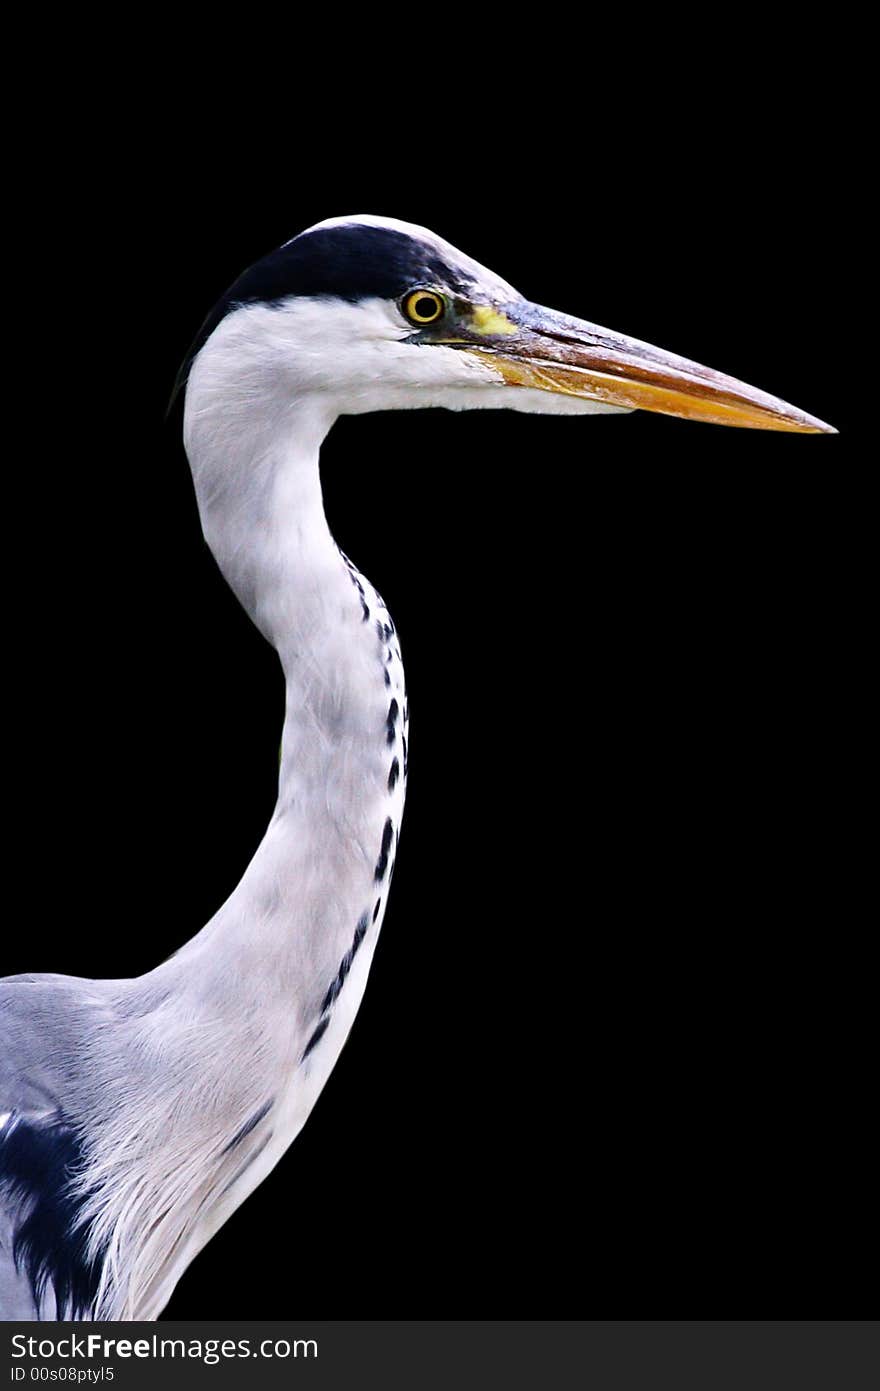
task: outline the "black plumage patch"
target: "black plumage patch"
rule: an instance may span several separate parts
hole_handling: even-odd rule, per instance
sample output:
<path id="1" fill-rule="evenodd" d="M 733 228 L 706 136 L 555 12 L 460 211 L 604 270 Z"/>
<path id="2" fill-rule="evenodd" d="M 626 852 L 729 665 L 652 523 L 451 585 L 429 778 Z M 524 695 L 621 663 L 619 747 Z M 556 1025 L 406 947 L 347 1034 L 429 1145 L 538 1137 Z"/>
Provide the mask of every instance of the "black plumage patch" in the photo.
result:
<path id="1" fill-rule="evenodd" d="M 272 1107 L 273 1103 L 271 1098 L 241 1126 L 224 1149 L 223 1153 L 227 1153 L 235 1148 L 249 1135 L 264 1118 Z"/>
<path id="2" fill-rule="evenodd" d="M 311 1036 L 302 1055 L 302 1060 L 305 1060 L 321 1039 L 329 1026 L 330 1016 L 326 1015 L 320 1021 Z"/>
<path id="3" fill-rule="evenodd" d="M 223 1197 L 238 1181 L 242 1176 L 257 1160 L 273 1137 L 273 1131 L 269 1130 L 262 1138 L 257 1146 L 248 1156 L 240 1167 L 234 1173 L 220 1191 L 218 1198 Z"/>
<path id="4" fill-rule="evenodd" d="M 395 738 L 396 724 L 399 713 L 399 706 L 396 698 L 392 698 L 386 719 L 387 741 L 389 745 L 393 744 Z"/>
<path id="5" fill-rule="evenodd" d="M 402 231 L 354 223 L 304 232 L 248 268 L 224 293 L 204 321 L 178 373 L 170 404 L 185 385 L 193 359 L 229 311 L 242 305 L 260 303 L 275 305 L 296 296 L 336 298 L 352 303 L 368 298 L 398 299 L 408 290 L 423 284 L 447 290 L 456 295 L 466 295 L 475 282 L 463 269 L 446 261 L 434 246 Z"/>
<path id="6" fill-rule="evenodd" d="M 388 790 L 393 791 L 397 783 L 399 776 L 399 759 L 395 756 L 392 762 L 388 778 Z"/>
<path id="7" fill-rule="evenodd" d="M 388 859 L 393 837 L 393 824 L 390 816 L 386 821 L 383 831 L 380 853 L 375 869 L 375 881 L 379 882 L 384 878 L 388 865 Z"/>
<path id="8" fill-rule="evenodd" d="M 322 1016 L 330 1008 L 341 991 L 352 964 L 357 951 L 367 930 L 367 917 L 365 913 L 359 920 L 355 932 L 351 948 L 346 953 L 342 959 L 336 976 L 330 986 L 322 1002 L 321 1009 Z"/>
<path id="9" fill-rule="evenodd" d="M 82 1163 L 82 1148 L 76 1132 L 60 1113 L 48 1123 L 33 1124 L 14 1115 L 0 1133 L 0 1188 L 21 1205 L 21 1219 L 13 1238 L 13 1257 L 16 1268 L 26 1273 L 37 1308 L 50 1289 L 54 1294 L 57 1318 L 78 1319 L 92 1311 L 99 1282 L 102 1257 L 90 1261 L 86 1254 L 88 1230 L 76 1224 L 82 1199 L 71 1195 L 71 1182 Z"/>

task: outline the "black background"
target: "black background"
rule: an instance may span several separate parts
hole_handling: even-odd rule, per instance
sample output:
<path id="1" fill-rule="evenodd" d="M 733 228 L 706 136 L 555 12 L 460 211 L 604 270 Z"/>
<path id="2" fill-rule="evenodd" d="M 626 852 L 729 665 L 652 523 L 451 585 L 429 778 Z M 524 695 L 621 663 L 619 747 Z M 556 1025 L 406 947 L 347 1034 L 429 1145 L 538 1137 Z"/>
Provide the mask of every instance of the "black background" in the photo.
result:
<path id="1" fill-rule="evenodd" d="M 316 219 L 350 211 L 373 211 L 429 225 L 539 301 L 672 349 L 753 383 L 837 425 L 837 439 L 727 430 L 643 414 L 597 420 L 416 412 L 341 419 L 322 451 L 327 514 L 339 543 L 383 593 L 402 635 L 412 719 L 409 795 L 393 891 L 366 998 L 343 1056 L 296 1146 L 185 1274 L 167 1317 L 573 1317 L 631 1311 L 858 1311 L 865 1168 L 865 920 L 853 883 L 864 848 L 855 803 L 859 788 L 864 506 L 850 410 L 853 366 L 842 317 L 850 252 L 844 126 L 828 40 L 766 40 L 720 54 L 710 36 L 676 67 L 662 47 L 622 59 L 600 44 L 578 63 L 469 59 L 448 89 L 414 101 L 398 63 L 386 101 L 298 85 L 285 110 L 223 109 L 224 82 L 193 99 L 174 127 L 71 108 L 48 144 L 25 157 L 6 301 L 22 305 L 10 420 L 25 430 L 8 478 L 9 891 L 15 902 L 2 967 L 114 976 L 148 970 L 198 928 L 233 889 L 273 809 L 283 695 L 277 662 L 228 592 L 200 538 L 178 417 L 161 418 L 176 368 L 206 311 L 243 266 Z"/>

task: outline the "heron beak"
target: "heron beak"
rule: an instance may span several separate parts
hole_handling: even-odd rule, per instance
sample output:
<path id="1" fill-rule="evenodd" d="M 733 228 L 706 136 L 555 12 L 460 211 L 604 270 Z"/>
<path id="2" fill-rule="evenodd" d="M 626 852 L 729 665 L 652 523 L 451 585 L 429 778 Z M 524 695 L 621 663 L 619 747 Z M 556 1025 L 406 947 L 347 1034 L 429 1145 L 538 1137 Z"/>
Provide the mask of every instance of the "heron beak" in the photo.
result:
<path id="1" fill-rule="evenodd" d="M 615 406 L 648 410 L 675 416 L 733 426 L 805 433 L 838 433 L 832 426 L 742 382 L 640 341 L 523 300 L 496 306 L 476 305 L 472 310 L 461 347 L 495 369 L 507 384 L 592 399 Z"/>

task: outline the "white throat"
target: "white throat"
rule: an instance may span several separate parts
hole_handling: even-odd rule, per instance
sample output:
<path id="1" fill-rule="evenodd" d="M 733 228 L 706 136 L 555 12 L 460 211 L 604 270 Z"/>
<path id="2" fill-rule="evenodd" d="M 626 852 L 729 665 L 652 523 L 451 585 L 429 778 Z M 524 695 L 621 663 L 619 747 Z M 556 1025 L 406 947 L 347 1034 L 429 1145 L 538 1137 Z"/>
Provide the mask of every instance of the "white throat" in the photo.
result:
<path id="1" fill-rule="evenodd" d="M 393 858 L 387 823 L 393 826 L 395 847 L 403 804 L 406 706 L 399 648 L 394 626 L 379 596 L 338 550 L 324 516 L 319 470 L 319 447 L 336 414 L 330 399 L 318 392 L 292 391 L 285 375 L 268 369 L 264 353 L 205 352 L 195 361 L 187 393 L 185 436 L 204 533 L 220 568 L 255 623 L 279 653 L 287 686 L 278 800 L 270 826 L 241 882 L 211 922 L 182 952 L 194 956 L 203 992 L 214 973 L 213 960 L 238 960 L 243 993 L 248 996 L 248 959 L 260 960 L 253 974 L 263 993 L 259 1009 L 272 1008 L 265 996 L 265 980 L 274 984 L 290 1025 L 275 1029 L 275 1038 L 284 1040 L 282 1067 L 296 1068 L 322 1015 L 322 1003 L 365 917 L 370 930 L 357 950 L 358 970 L 340 993 L 340 1017 L 354 1018 L 347 1005 L 360 997 L 385 905 Z M 328 1073 L 338 1049 L 329 1031 L 312 1056 Z M 218 978 L 215 999 L 229 998 Z"/>
<path id="2" fill-rule="evenodd" d="M 246 367 L 226 372 L 227 355 L 208 352 L 196 359 L 188 385 L 184 421 L 184 441 L 190 463 L 204 536 L 225 578 L 261 632 L 278 648 L 289 631 L 285 613 L 276 613 L 279 603 L 286 609 L 305 575 L 339 560 L 324 514 L 319 471 L 319 447 L 337 416 L 327 399 L 313 394 L 291 399 L 282 382 L 256 378 Z"/>
<path id="3" fill-rule="evenodd" d="M 141 1154 L 129 1141 L 141 1111 L 120 1109 L 115 1123 L 96 1127 L 97 1138 L 83 1182 L 95 1251 L 105 1242 L 112 1251 L 98 1303 L 103 1317 L 154 1318 L 192 1256 L 276 1163 L 304 1124 L 343 1046 L 361 1001 L 387 900 L 403 806 L 406 744 L 406 705 L 397 633 L 378 595 L 340 554 L 324 518 L 318 463 L 319 447 L 336 414 L 328 402 L 312 392 L 292 395 L 246 351 L 240 358 L 205 353 L 195 362 L 186 401 L 185 436 L 204 533 L 223 573 L 258 627 L 278 651 L 285 674 L 286 700 L 278 799 L 267 831 L 235 890 L 203 929 L 155 970 L 118 986 L 138 1058 L 152 1063 L 151 1137 L 174 1136 L 174 1154 L 158 1150 L 145 1178 Z M 200 1082 L 181 1115 L 180 1079 L 188 1076 L 197 1056 Z M 115 1270 L 127 1268 L 125 1285 L 115 1285 Z M 236 1042 L 234 1066 L 230 1066 L 229 1038 Z"/>

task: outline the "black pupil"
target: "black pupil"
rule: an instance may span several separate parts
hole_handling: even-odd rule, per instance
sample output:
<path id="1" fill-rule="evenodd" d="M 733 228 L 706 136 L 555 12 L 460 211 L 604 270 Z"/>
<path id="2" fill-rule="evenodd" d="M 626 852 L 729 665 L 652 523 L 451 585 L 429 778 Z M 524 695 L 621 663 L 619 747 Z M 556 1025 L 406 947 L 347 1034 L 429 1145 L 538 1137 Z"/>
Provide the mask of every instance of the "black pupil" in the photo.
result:
<path id="1" fill-rule="evenodd" d="M 436 317 L 438 312 L 438 306 L 436 301 L 433 297 L 423 296 L 415 300 L 413 308 L 413 312 L 417 317 L 425 319 Z"/>

